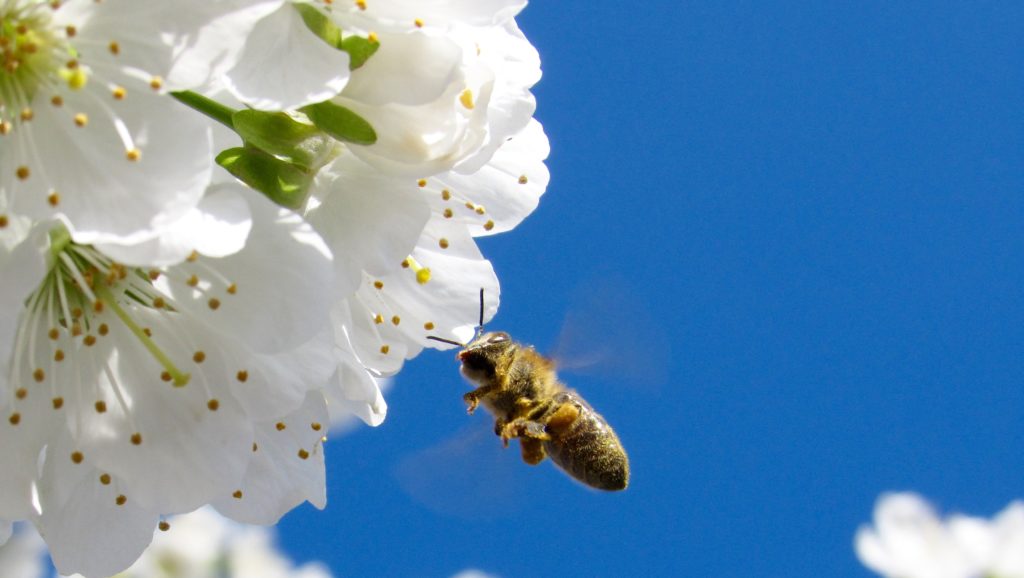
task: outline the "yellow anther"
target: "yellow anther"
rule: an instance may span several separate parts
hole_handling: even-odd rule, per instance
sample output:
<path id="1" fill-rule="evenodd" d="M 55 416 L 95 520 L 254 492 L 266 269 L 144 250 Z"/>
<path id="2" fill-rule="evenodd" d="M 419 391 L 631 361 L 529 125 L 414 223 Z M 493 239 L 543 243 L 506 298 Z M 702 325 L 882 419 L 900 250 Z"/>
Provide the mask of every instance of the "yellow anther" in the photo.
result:
<path id="1" fill-rule="evenodd" d="M 138 148 L 133 148 L 125 151 L 125 155 L 127 160 L 134 162 L 138 161 L 141 157 L 141 152 Z"/>
<path id="2" fill-rule="evenodd" d="M 304 460 L 308 459 L 309 455 L 309 452 L 304 449 L 300 449 L 297 454 L 299 458 Z"/>
<path id="3" fill-rule="evenodd" d="M 467 109 L 472 110 L 475 106 L 473 99 L 473 94 L 470 89 L 466 89 L 460 94 L 459 99 L 460 103 Z"/>

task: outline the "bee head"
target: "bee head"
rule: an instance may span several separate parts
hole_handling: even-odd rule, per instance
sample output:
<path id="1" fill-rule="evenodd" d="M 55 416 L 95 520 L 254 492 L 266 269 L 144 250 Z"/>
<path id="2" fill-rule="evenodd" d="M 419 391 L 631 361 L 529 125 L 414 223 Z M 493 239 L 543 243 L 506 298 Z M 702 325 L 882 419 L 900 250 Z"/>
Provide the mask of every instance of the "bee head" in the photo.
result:
<path id="1" fill-rule="evenodd" d="M 500 359 L 516 346 L 507 332 L 487 332 L 477 337 L 458 353 L 457 359 L 462 362 L 461 372 L 470 380 L 478 381 L 482 378 L 494 375 L 496 367 Z"/>

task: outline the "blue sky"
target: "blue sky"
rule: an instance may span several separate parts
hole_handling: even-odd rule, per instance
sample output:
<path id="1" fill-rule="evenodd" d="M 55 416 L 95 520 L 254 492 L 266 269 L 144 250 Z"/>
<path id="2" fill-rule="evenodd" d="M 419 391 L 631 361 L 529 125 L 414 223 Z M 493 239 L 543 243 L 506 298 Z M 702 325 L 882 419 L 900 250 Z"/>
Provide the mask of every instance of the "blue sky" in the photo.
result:
<path id="1" fill-rule="evenodd" d="M 572 483 L 549 464 L 529 469 L 492 437 L 486 415 L 466 416 L 460 397 L 466 389 L 451 353 L 426 353 L 408 364 L 389 395 L 389 420 L 328 443 L 329 506 L 323 513 L 304 506 L 281 523 L 283 544 L 298 560 L 323 559 L 338 576 L 446 576 L 470 565 L 502 576 L 708 576 L 867 577 L 850 546 L 856 526 L 869 520 L 876 495 L 887 490 L 916 490 L 948 510 L 989 516 L 1024 493 L 1024 233 L 1024 35 L 1024 5 L 1018 2 L 858 2 L 535 2 L 518 21 L 541 52 L 545 74 L 536 91 L 541 119 L 552 142 L 551 185 L 537 212 L 515 231 L 480 242 L 503 281 L 502 307 L 491 325 L 547 351 L 557 340 L 563 318 L 607 278 L 622 279 L 632 305 L 656 321 L 595 333 L 595 342 L 619 344 L 634 363 L 668 344 L 666 383 L 654 386 L 641 370 L 634 379 L 564 375 L 615 425 L 632 458 L 633 484 L 624 494 L 597 494 Z"/>

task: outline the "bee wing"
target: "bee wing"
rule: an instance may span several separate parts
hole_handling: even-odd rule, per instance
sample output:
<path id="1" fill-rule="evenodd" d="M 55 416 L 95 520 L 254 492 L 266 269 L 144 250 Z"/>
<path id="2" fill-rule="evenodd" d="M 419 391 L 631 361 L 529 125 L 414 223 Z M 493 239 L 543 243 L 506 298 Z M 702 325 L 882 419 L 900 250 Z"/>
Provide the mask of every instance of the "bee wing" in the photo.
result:
<path id="1" fill-rule="evenodd" d="M 583 375 L 633 384 L 654 390 L 660 387 L 667 381 L 671 350 L 666 330 L 653 314 L 651 306 L 637 297 L 637 291 L 631 291 L 624 280 L 602 278 L 601 280 L 584 282 L 576 290 L 569 310 L 566 314 L 552 357 L 556 360 L 559 369 Z"/>
<path id="2" fill-rule="evenodd" d="M 435 444 L 402 457 L 393 468 L 393 473 L 403 490 L 414 500 L 437 514 L 468 520 L 492 520 L 513 516 L 525 501 L 525 476 L 527 467 L 520 463 L 518 443 L 506 449 L 492 432 L 489 424 L 474 423 Z"/>

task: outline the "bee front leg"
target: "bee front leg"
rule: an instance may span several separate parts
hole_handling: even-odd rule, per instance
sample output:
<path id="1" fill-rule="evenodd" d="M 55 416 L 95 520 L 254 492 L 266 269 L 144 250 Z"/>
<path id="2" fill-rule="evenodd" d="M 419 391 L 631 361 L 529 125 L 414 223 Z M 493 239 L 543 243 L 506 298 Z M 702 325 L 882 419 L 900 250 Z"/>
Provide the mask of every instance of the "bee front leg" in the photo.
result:
<path id="1" fill-rule="evenodd" d="M 491 392 L 496 387 L 492 385 L 486 385 L 478 388 L 463 395 L 463 401 L 468 404 L 467 413 L 469 414 L 473 414 L 478 406 L 481 399 Z"/>

